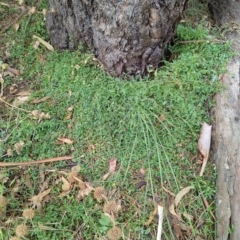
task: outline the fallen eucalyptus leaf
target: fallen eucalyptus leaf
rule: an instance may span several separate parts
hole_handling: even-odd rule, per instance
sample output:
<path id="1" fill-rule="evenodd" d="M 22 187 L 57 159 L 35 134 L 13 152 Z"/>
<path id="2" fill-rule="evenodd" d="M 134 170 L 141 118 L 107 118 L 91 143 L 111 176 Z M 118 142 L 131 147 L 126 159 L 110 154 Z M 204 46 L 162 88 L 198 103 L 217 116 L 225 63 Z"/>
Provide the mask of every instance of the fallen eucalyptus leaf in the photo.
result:
<path id="1" fill-rule="evenodd" d="M 66 138 L 57 138 L 58 140 L 64 143 L 71 145 L 75 142 L 74 141 L 70 139 Z"/>
<path id="2" fill-rule="evenodd" d="M 212 126 L 207 124 L 208 123 L 203 123 L 202 126 L 201 133 L 198 142 L 198 149 L 201 154 L 203 157 L 203 162 L 202 167 L 200 172 L 200 176 L 202 176 L 206 166 L 208 160 L 210 147 L 211 141 L 211 134 Z"/>
<path id="3" fill-rule="evenodd" d="M 194 189 L 194 187 L 193 186 L 189 186 L 184 188 L 176 195 L 174 203 L 176 207 L 177 207 L 182 198 L 192 189 Z"/>
<path id="4" fill-rule="evenodd" d="M 54 50 L 53 46 L 41 38 L 35 35 L 33 35 L 33 38 L 35 38 L 49 50 L 51 51 L 55 51 Z"/>

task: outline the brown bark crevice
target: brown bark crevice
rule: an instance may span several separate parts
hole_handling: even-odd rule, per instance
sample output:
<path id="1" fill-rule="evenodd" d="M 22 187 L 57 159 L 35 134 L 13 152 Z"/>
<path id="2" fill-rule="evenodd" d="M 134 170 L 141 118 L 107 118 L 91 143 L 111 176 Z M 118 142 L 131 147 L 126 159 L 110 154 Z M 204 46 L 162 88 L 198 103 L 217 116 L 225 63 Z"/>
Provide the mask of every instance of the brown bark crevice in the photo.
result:
<path id="1" fill-rule="evenodd" d="M 107 72 L 115 76 L 121 76 L 124 72 L 131 75 L 144 74 L 149 66 L 157 68 L 164 55 L 164 50 L 166 46 L 173 38 L 175 34 L 177 26 L 181 18 L 187 0 L 173 0 L 169 1 L 159 0 L 104 0 L 100 1 L 94 0 L 49 0 L 49 6 L 50 12 L 47 16 L 47 28 L 52 45 L 57 49 L 62 49 L 75 48 L 80 44 L 90 47 L 96 56 L 103 65 Z"/>
<path id="2" fill-rule="evenodd" d="M 240 61 L 238 58 L 234 58 L 228 65 L 228 72 L 223 76 L 222 80 L 223 86 L 227 88 L 216 97 L 217 106 L 214 110 L 215 119 L 214 128 L 214 136 L 213 134 L 214 142 L 213 146 L 214 152 L 214 158 L 216 162 L 217 174 L 218 172 L 217 181 L 216 211 L 217 223 L 217 239 L 226 240 L 229 236 L 229 231 L 234 225 L 235 228 L 231 235 L 230 239 L 240 239 L 240 232 L 237 226 L 240 226 L 240 221 L 239 217 L 240 211 L 239 207 L 240 199 L 240 164 L 239 166 L 240 158 L 240 120 L 239 87 L 240 82 L 239 69 Z"/>

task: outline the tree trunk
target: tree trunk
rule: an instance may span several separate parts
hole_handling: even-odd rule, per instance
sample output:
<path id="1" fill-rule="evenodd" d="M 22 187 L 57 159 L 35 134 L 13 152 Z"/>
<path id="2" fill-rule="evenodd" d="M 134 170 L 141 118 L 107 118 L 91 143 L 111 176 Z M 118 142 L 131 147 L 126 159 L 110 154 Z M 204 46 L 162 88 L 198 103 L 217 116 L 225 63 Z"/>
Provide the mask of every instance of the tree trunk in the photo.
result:
<path id="1" fill-rule="evenodd" d="M 228 239 L 235 240 L 240 239 L 240 61 L 239 55 L 234 57 L 228 65 L 228 73 L 224 74 L 222 81 L 225 87 L 225 91 L 217 96 L 216 101 L 215 115 L 214 136 L 215 141 L 214 148 L 218 176 L 217 179 L 217 207 L 216 211 L 217 223 L 217 240 L 224 240 Z M 240 50 L 240 0 L 215 0 L 210 5 L 212 11 L 218 25 L 222 25 L 225 29 L 227 36 L 232 42 L 232 47 L 238 54 Z"/>
<path id="2" fill-rule="evenodd" d="M 175 34 L 177 26 L 181 18 L 187 0 L 49 0 L 49 7 L 50 11 L 47 17 L 47 28 L 52 45 L 57 49 L 74 49 L 80 44 L 91 48 L 96 56 L 110 74 L 114 76 L 120 76 L 124 73 L 132 75 L 144 74 L 149 67 L 157 68 L 164 55 L 164 48 L 173 38 Z"/>

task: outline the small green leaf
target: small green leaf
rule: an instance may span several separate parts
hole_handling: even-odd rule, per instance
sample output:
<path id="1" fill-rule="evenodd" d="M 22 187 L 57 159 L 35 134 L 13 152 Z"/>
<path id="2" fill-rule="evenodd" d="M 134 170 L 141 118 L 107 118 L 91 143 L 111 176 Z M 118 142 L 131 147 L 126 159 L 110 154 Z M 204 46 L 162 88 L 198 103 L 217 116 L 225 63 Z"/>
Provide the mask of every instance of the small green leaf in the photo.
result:
<path id="1" fill-rule="evenodd" d="M 99 220 L 99 223 L 103 226 L 110 226 L 111 225 L 111 221 L 110 218 L 103 214 Z"/>

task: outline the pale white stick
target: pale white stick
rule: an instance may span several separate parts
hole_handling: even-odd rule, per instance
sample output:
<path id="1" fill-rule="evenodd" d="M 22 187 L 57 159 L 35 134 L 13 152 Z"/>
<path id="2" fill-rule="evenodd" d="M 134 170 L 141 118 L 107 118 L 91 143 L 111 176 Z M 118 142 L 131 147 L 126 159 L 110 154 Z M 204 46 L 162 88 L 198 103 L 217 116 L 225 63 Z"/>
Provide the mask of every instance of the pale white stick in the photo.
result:
<path id="1" fill-rule="evenodd" d="M 158 206 L 158 212 L 159 218 L 158 225 L 157 240 L 161 240 L 162 231 L 163 217 L 163 207 L 159 205 Z"/>
<path id="2" fill-rule="evenodd" d="M 202 126 L 201 133 L 198 142 L 198 148 L 203 157 L 203 162 L 202 167 L 200 172 L 200 176 L 202 176 L 206 166 L 208 160 L 210 147 L 211 141 L 211 134 L 212 126 L 207 124 L 208 123 L 203 123 Z"/>

